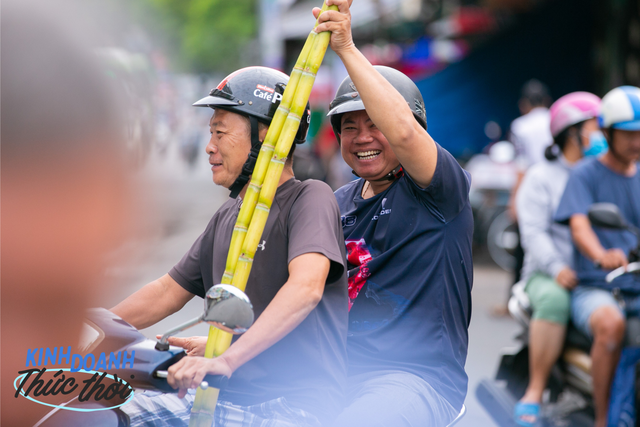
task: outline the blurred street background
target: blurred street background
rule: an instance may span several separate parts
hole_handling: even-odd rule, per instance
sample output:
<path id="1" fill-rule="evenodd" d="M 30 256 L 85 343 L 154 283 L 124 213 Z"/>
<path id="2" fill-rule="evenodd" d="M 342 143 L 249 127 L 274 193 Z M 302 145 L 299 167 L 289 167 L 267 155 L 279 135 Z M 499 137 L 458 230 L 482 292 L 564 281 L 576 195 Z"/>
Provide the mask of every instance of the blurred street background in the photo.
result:
<path id="1" fill-rule="evenodd" d="M 546 84 L 552 101 L 571 91 L 587 90 L 600 96 L 620 84 L 640 85 L 640 4 L 635 0 L 354 0 L 352 10 L 355 43 L 373 64 L 393 66 L 413 78 L 424 96 L 429 133 L 471 172 L 473 179 L 471 199 L 475 216 L 475 277 L 467 370 L 470 380 L 467 401 L 468 413 L 460 426 L 494 426 L 473 395 L 478 380 L 495 375 L 501 349 L 515 344 L 519 328 L 511 318 L 494 314 L 506 302 L 512 279 L 518 238 L 514 223 L 506 211 L 511 191 L 517 180 L 519 153 L 510 141 L 509 124 L 521 114 L 518 103 L 524 83 L 534 78 Z M 289 73 L 313 24 L 312 7 L 321 5 L 320 0 L 98 0 L 87 2 L 112 30 L 95 47 L 102 69 L 129 107 L 126 112 L 127 159 L 140 191 L 135 219 L 125 243 L 109 255 L 105 284 L 97 298 L 100 306 L 111 307 L 150 281 L 166 273 L 182 257 L 229 193 L 213 184 L 204 150 L 208 137 L 209 110 L 192 108 L 191 104 L 208 93 L 229 72 L 248 65 L 266 65 Z M 311 95 L 312 119 L 307 143 L 296 150 L 295 171 L 299 179 L 315 178 L 327 181 L 334 189 L 354 178 L 341 158 L 332 129 L 325 115 L 336 88 L 347 73 L 338 58 L 329 50 Z M 142 332 L 151 337 L 199 314 L 201 300 L 193 300 L 183 311 Z M 206 333 L 203 325 L 188 334 Z"/>

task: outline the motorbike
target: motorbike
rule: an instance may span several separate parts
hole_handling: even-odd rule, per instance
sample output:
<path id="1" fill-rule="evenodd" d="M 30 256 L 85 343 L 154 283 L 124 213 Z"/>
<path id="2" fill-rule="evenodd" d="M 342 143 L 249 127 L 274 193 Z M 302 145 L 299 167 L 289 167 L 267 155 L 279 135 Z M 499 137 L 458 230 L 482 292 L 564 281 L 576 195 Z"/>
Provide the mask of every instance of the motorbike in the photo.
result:
<path id="1" fill-rule="evenodd" d="M 168 331 L 157 341 L 148 339 L 132 326 L 111 312 L 102 308 L 88 310 L 85 322 L 85 333 L 80 346 L 83 353 L 113 352 L 117 350 L 126 351 L 130 354 L 135 351 L 134 361 L 129 368 L 108 369 L 110 374 L 126 380 L 129 385 L 137 391 L 146 390 L 160 391 L 166 393 L 178 393 L 167 382 L 168 368 L 187 355 L 183 348 L 169 345 L 168 338 L 197 324 L 203 322 L 229 333 L 240 334 L 246 331 L 254 321 L 254 315 L 250 300 L 241 290 L 229 285 L 216 285 L 209 290 L 205 296 L 204 313 L 200 316 Z M 43 417 L 34 427 L 130 427 L 129 416 L 117 407 L 105 407 L 108 403 L 90 400 L 81 402 L 78 397 L 60 405 Z M 229 378 L 219 375 L 207 375 L 198 388 L 205 389 L 212 387 L 223 390 Z M 465 405 L 455 419 L 445 427 L 451 427 L 458 423 L 466 413 Z"/>
<path id="2" fill-rule="evenodd" d="M 478 154 L 474 156 L 466 163 L 465 168 L 473 177 L 469 196 L 474 218 L 474 245 L 479 248 L 486 247 L 491 258 L 497 265 L 507 271 L 512 271 L 515 264 L 515 253 L 519 237 L 517 231 L 517 225 L 507 210 L 508 203 L 510 199 L 512 189 L 516 182 L 518 169 L 515 160 L 515 149 L 509 141 L 499 141 L 490 146 L 487 154 Z"/>
<path id="3" fill-rule="evenodd" d="M 594 422 L 593 391 L 590 354 L 591 340 L 575 328 L 570 321 L 567 330 L 563 352 L 550 373 L 540 412 L 540 427 L 592 426 Z M 525 283 L 521 282 L 513 286 L 512 295 L 508 304 L 509 311 L 513 318 L 521 324 L 523 330 L 517 337 L 521 344 L 516 348 L 503 349 L 498 369 L 493 379 L 483 379 L 476 388 L 476 395 L 480 403 L 500 427 L 517 427 L 513 417 L 515 405 L 524 394 L 529 382 L 529 363 L 528 328 L 532 312 L 528 298 L 524 291 Z M 591 205 L 588 216 L 593 226 L 616 230 L 628 230 L 637 235 L 638 247 L 631 251 L 627 268 L 621 267 L 608 273 L 605 279 L 607 283 L 615 284 L 617 278 L 626 274 L 640 275 L 640 230 L 625 222 L 616 205 L 605 203 Z M 640 317 L 628 317 L 625 337 L 624 346 L 640 346 Z M 640 402 L 640 387 L 636 383 L 636 408 Z M 614 297 L 622 304 L 619 289 L 613 288 Z M 640 427 L 639 416 L 635 425 Z M 636 376 L 640 370 L 636 366 Z"/>
<path id="4" fill-rule="evenodd" d="M 219 329 L 235 334 L 240 334 L 247 330 L 254 320 L 253 308 L 247 296 L 236 287 L 229 285 L 216 285 L 209 289 L 204 299 L 204 311 L 202 315 L 168 331 L 157 341 L 148 339 L 132 326 L 111 312 L 102 308 L 90 309 L 87 313 L 80 345 L 80 352 L 94 354 L 124 352 L 134 355 L 133 363 L 123 367 L 109 369 L 109 374 L 125 380 L 135 390 L 153 390 L 168 393 L 178 393 L 167 382 L 167 369 L 187 355 L 183 348 L 169 345 L 168 338 L 199 323 L 204 322 Z M 118 408 L 105 408 L 113 402 L 90 400 L 82 401 L 77 397 L 55 408 L 36 423 L 34 427 L 66 427 L 83 426 L 104 427 L 126 427 L 130 425 L 128 416 Z M 201 383 L 200 388 L 205 389 L 209 387 L 224 388 L 228 378 L 221 375 L 207 375 Z"/>

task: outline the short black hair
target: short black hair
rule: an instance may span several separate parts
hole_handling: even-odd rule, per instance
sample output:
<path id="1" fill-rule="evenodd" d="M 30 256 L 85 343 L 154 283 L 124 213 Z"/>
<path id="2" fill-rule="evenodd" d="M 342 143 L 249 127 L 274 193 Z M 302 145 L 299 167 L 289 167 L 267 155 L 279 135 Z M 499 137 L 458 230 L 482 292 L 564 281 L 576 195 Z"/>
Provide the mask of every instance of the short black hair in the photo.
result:
<path id="1" fill-rule="evenodd" d="M 523 86 L 521 90 L 521 98 L 527 100 L 533 106 L 546 106 L 550 99 L 548 87 L 543 83 L 536 79 L 529 79 Z"/>
<path id="2" fill-rule="evenodd" d="M 585 121 L 583 121 L 568 127 L 561 132 L 555 137 L 552 145 L 548 146 L 545 150 L 544 154 L 546 159 L 550 161 L 556 160 L 559 156 L 559 154 L 563 152 L 566 145 L 569 137 L 571 133 L 575 133 L 580 134 Z"/>

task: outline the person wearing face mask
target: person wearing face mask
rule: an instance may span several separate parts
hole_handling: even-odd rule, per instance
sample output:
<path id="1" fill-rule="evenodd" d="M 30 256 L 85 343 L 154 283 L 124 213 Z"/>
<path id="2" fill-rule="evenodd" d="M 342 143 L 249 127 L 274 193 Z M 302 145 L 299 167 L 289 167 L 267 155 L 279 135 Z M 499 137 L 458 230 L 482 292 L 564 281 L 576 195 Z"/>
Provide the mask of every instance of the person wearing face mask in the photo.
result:
<path id="1" fill-rule="evenodd" d="M 533 312 L 529 330 L 529 384 L 524 395 L 515 408 L 515 422 L 522 426 L 533 426 L 538 420 L 542 396 L 551 370 L 562 350 L 570 308 L 570 290 L 576 286 L 577 278 L 571 262 L 572 247 L 569 226 L 553 223 L 553 218 L 573 166 L 585 156 L 597 155 L 607 147 L 602 134 L 598 129 L 597 118 L 600 107 L 600 98 L 588 92 L 573 92 L 558 99 L 550 108 L 550 130 L 554 141 L 545 151 L 546 160 L 533 165 L 526 173 L 516 197 L 516 208 L 525 257 L 521 277 L 526 283 L 525 291 L 529 298 Z"/>
<path id="2" fill-rule="evenodd" d="M 640 87 L 622 86 L 612 90 L 603 97 L 599 119 L 601 127 L 605 133 L 609 150 L 601 156 L 585 160 L 572 171 L 554 219 L 561 223 L 569 224 L 574 245 L 574 265 L 579 284 L 573 292 L 571 300 L 571 320 L 580 331 L 594 338 L 591 350 L 594 405 L 595 409 L 595 427 L 605 427 L 607 420 L 610 390 L 613 374 L 619 358 L 626 325 L 625 314 L 612 294 L 613 287 L 620 289 L 628 313 L 640 311 L 640 277 L 629 275 L 622 276 L 611 285 L 605 282 L 605 276 L 611 270 L 628 264 L 629 253 L 636 245 L 636 239 L 632 232 L 593 228 L 587 216 L 589 208 L 592 204 L 604 202 L 616 204 L 627 223 L 640 228 L 640 173 L 637 168 L 640 157 Z"/>

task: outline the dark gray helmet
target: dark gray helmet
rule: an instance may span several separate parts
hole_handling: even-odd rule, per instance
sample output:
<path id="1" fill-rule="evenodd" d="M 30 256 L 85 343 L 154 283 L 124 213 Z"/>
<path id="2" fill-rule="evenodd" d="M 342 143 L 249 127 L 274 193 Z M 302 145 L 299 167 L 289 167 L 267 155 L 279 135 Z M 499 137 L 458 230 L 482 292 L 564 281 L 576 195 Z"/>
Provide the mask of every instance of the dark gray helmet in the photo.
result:
<path id="1" fill-rule="evenodd" d="M 262 143 L 258 138 L 259 133 L 258 122 L 269 125 L 280 103 L 285 87 L 289 80 L 287 75 L 277 70 L 259 66 L 243 68 L 234 72 L 227 77 L 205 97 L 192 105 L 202 107 L 219 108 L 248 117 L 251 124 L 251 139 L 252 149 L 240 175 L 231 187 L 231 197 L 235 198 L 247 182 L 254 168 Z M 310 107 L 307 102 L 294 142 L 300 144 L 305 142 L 310 122 Z"/>
<path id="2" fill-rule="evenodd" d="M 373 66 L 406 100 L 416 119 L 423 128 L 427 129 L 427 124 L 426 115 L 423 98 L 416 84 L 408 77 L 398 70 L 384 66 Z M 341 115 L 347 112 L 365 110 L 364 105 L 357 90 L 350 77 L 346 77 L 340 85 L 333 100 L 330 105 L 330 110 L 327 115 L 330 116 L 331 123 L 334 131 L 337 137 L 341 132 Z"/>
<path id="3" fill-rule="evenodd" d="M 212 89 L 208 96 L 201 99 L 192 105 L 200 107 L 220 108 L 249 117 L 254 117 L 261 122 L 269 125 L 280 103 L 285 87 L 289 80 L 287 75 L 277 70 L 266 67 L 254 66 L 240 69 L 227 76 L 216 88 Z M 308 104 L 304 115 L 301 120 L 300 127 L 294 141 L 299 144 L 305 142 L 306 137 L 309 126 L 310 108 Z"/>

